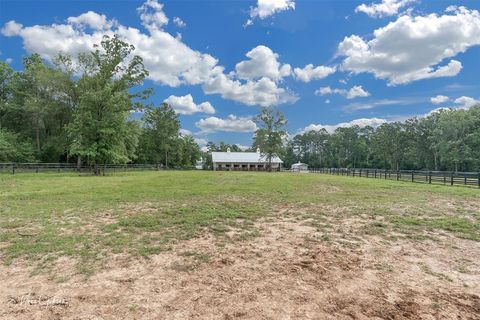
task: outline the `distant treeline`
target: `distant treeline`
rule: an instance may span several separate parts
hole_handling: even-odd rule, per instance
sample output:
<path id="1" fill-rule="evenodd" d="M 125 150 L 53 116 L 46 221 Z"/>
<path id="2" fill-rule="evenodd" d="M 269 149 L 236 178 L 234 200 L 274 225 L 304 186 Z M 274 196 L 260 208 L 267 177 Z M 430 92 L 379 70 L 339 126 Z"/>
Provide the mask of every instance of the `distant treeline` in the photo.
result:
<path id="1" fill-rule="evenodd" d="M 459 171 L 480 171 L 480 105 L 469 109 L 447 110 L 441 110 L 433 112 L 425 117 L 410 119 L 404 122 L 396 122 L 386 123 L 376 128 L 355 126 L 347 128 L 337 128 L 332 134 L 324 130 L 312 131 L 297 135 L 288 142 L 284 156 L 285 167 L 289 167 L 292 164 L 299 161 L 306 163 L 312 167 L 363 168 L 446 170 Z"/>
<path id="2" fill-rule="evenodd" d="M 156 108 L 142 104 L 150 95 L 153 90 L 142 88 L 143 81 L 148 74 L 143 65 L 141 56 L 130 56 L 134 48 L 116 37 L 105 37 L 100 45 L 92 52 L 80 54 L 76 57 L 58 55 L 53 64 L 46 63 L 38 54 L 24 58 L 24 71 L 14 71 L 5 61 L 0 61 L 0 162 L 76 162 L 93 165 L 97 168 L 106 163 L 126 163 L 137 162 L 156 163 L 169 166 L 184 166 L 193 165 L 200 156 L 199 147 L 191 136 L 181 136 L 179 118 L 172 108 L 166 104 Z M 132 111 L 137 109 L 145 110 L 143 117 L 137 120 L 132 119 Z"/>

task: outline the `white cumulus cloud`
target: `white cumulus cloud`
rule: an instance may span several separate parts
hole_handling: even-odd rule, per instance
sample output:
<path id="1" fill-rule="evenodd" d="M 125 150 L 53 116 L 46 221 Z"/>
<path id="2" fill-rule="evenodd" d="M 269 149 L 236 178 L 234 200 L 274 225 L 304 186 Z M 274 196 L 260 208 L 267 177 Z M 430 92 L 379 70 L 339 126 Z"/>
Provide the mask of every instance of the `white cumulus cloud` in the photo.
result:
<path id="1" fill-rule="evenodd" d="M 387 122 L 387 119 L 375 118 L 362 118 L 360 119 L 356 119 L 349 122 L 345 122 L 332 125 L 315 124 L 311 124 L 302 129 L 297 132 L 301 134 L 311 131 L 318 131 L 324 129 L 330 133 L 334 132 L 338 128 L 344 128 L 356 126 L 363 127 L 370 126 L 375 128 Z"/>
<path id="2" fill-rule="evenodd" d="M 291 66 L 288 64 L 280 64 L 277 59 L 280 57 L 269 48 L 263 45 L 260 45 L 247 52 L 246 57 L 251 58 L 248 60 L 242 61 L 236 64 L 235 68 L 237 76 L 241 79 L 251 80 L 266 77 L 276 81 L 290 75 L 291 71 Z"/>
<path id="3" fill-rule="evenodd" d="M 224 73 L 220 73 L 207 79 L 203 85 L 203 89 L 206 94 L 220 94 L 222 98 L 238 101 L 244 104 L 251 106 L 258 105 L 266 107 L 287 103 L 293 103 L 298 100 L 298 97 L 287 89 L 279 87 L 276 82 L 266 77 L 254 81 L 250 80 L 243 82 L 233 78 L 231 75 L 225 75 Z"/>
<path id="4" fill-rule="evenodd" d="M 473 46 L 480 44 L 480 12 L 460 7 L 449 10 L 447 14 L 441 15 L 434 14 L 413 17 L 406 15 L 400 17 L 386 26 L 375 30 L 371 40 L 367 40 L 357 35 L 348 36 L 339 44 L 338 55 L 345 57 L 341 66 L 343 70 L 357 74 L 366 72 L 374 74 L 376 78 L 387 80 L 390 85 L 406 84 L 417 80 L 441 77 L 449 77 L 457 75 L 462 70 L 462 64 L 452 58 Z"/>
<path id="5" fill-rule="evenodd" d="M 94 50 L 94 44 L 100 43 L 104 35 L 112 36 L 116 34 L 123 40 L 135 46 L 134 53 L 142 57 L 146 68 L 149 72 L 148 78 L 158 83 L 174 87 L 182 85 L 201 85 L 206 94 L 219 94 L 224 98 L 251 105 L 269 106 L 297 101 L 297 97 L 287 89 L 279 87 L 277 80 L 289 73 L 289 65 L 282 65 L 275 71 L 263 69 L 265 76 L 254 80 L 250 80 L 237 78 L 235 72 L 225 73 L 225 68 L 221 66 L 216 58 L 210 55 L 194 50 L 182 41 L 181 37 L 174 36 L 161 28 L 168 23 L 168 18 L 163 11 L 163 5 L 156 0 L 148 0 L 137 10 L 143 25 L 147 28 L 147 34 L 134 27 L 124 26 L 114 20 L 109 20 L 106 16 L 90 11 L 75 17 L 70 17 L 62 24 L 25 26 L 14 21 L 7 22 L 0 31 L 6 36 L 18 36 L 22 38 L 24 47 L 28 52 L 38 53 L 44 58 L 50 60 L 60 52 L 74 56 L 81 52 Z M 247 78 L 248 70 L 247 65 L 243 64 L 240 68 L 242 74 Z M 262 50 L 267 51 L 265 47 L 252 53 L 252 57 L 258 58 L 255 54 Z M 253 77 L 254 71 L 249 71 Z"/>
<path id="6" fill-rule="evenodd" d="M 178 113 L 186 115 L 190 115 L 194 113 L 200 112 L 210 114 L 214 114 L 216 109 L 212 106 L 210 102 L 205 102 L 198 104 L 195 103 L 191 94 L 183 96 L 178 96 L 172 95 L 163 101 L 167 103 Z"/>
<path id="7" fill-rule="evenodd" d="M 320 96 L 332 94 L 338 94 L 343 96 L 347 98 L 348 99 L 353 99 L 357 97 L 366 97 L 370 96 L 370 93 L 364 89 L 363 88 L 362 86 L 354 86 L 348 90 L 344 89 L 332 89 L 332 88 L 328 86 L 329 87 L 322 87 L 315 91 L 315 94 Z"/>
<path id="8" fill-rule="evenodd" d="M 177 27 L 181 28 L 185 28 L 186 27 L 186 23 L 180 18 L 179 17 L 175 17 L 173 18 L 173 22 Z"/>
<path id="9" fill-rule="evenodd" d="M 203 119 L 201 119 L 194 124 L 204 133 L 209 133 L 221 131 L 228 132 L 254 132 L 257 128 L 255 122 L 251 118 L 243 117 L 238 117 L 234 115 L 230 115 L 224 119 L 216 117 L 210 117 Z"/>
<path id="10" fill-rule="evenodd" d="M 433 97 L 430 99 L 431 103 L 436 105 L 444 103 L 448 101 L 450 97 L 442 95 L 438 95 L 434 97 Z"/>
<path id="11" fill-rule="evenodd" d="M 250 19 L 246 22 L 246 26 L 253 24 L 253 19 L 257 18 L 264 19 L 282 11 L 291 10 L 295 9 L 295 0 L 257 0 L 257 5 L 251 8 L 250 13 Z"/>
<path id="12" fill-rule="evenodd" d="M 478 105 L 480 104 L 480 100 L 475 99 L 471 97 L 466 96 L 462 96 L 458 98 L 453 102 L 457 105 L 456 107 L 458 108 L 467 109 L 473 106 Z"/>
<path id="13" fill-rule="evenodd" d="M 144 26 L 151 31 L 156 30 L 160 30 L 164 25 L 168 24 L 169 19 L 163 11 L 163 4 L 158 2 L 157 0 L 146 0 L 137 10 L 140 16 L 141 21 Z"/>
<path id="14" fill-rule="evenodd" d="M 371 17 L 379 17 L 392 16 L 398 14 L 399 10 L 404 7 L 411 3 L 417 0 L 383 0 L 379 3 L 375 3 L 367 4 L 363 3 L 356 8 L 354 12 L 362 12 L 366 14 Z"/>
<path id="15" fill-rule="evenodd" d="M 336 67 L 320 66 L 314 67 L 314 64 L 309 64 L 302 68 L 295 68 L 293 72 L 294 72 L 295 78 L 300 81 L 308 83 L 313 80 L 323 79 L 332 74 L 336 72 Z"/>
<path id="16" fill-rule="evenodd" d="M 16 22 L 12 20 L 12 21 L 7 22 L 1 30 L 1 32 L 3 35 L 8 37 L 20 35 L 23 28 L 23 25 Z"/>
<path id="17" fill-rule="evenodd" d="M 96 30 L 102 30 L 111 28 L 116 22 L 113 20 L 108 20 L 106 16 L 102 14 L 102 15 L 96 13 L 92 11 L 89 11 L 76 17 L 69 17 L 67 20 L 68 23 L 82 27 L 88 26 L 89 27 Z"/>

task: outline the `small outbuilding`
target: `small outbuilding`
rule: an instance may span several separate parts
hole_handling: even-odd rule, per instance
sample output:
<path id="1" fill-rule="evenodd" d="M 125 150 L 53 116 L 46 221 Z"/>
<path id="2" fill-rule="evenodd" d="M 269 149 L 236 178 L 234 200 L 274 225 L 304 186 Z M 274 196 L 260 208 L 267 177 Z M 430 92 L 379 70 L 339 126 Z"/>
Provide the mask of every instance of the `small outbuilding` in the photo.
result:
<path id="1" fill-rule="evenodd" d="M 308 165 L 304 163 L 299 162 L 294 164 L 291 167 L 291 171 L 294 172 L 308 172 Z"/>
<path id="2" fill-rule="evenodd" d="M 264 155 L 263 156 L 258 148 L 256 152 L 231 152 L 229 147 L 226 152 L 212 152 L 212 161 L 214 170 L 223 170 L 246 171 L 264 171 L 268 169 L 268 164 Z M 279 157 L 274 157 L 271 162 L 271 171 L 279 171 L 283 162 Z"/>

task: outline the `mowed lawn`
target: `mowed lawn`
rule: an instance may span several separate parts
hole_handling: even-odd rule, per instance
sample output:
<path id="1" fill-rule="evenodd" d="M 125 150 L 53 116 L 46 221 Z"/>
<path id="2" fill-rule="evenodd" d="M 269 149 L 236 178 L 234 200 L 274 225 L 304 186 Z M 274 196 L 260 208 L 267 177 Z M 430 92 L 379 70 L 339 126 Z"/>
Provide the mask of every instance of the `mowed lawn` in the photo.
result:
<path id="1" fill-rule="evenodd" d="M 141 259 L 168 250 L 177 243 L 207 234 L 214 235 L 219 245 L 261 236 L 261 232 L 254 223 L 259 219 L 269 220 L 279 216 L 286 216 L 318 229 L 322 241 L 331 241 L 336 222 L 351 218 L 358 234 L 376 235 L 392 242 L 407 238 L 413 241 L 426 241 L 445 234 L 480 242 L 480 190 L 471 188 L 440 186 L 318 174 L 265 173 L 189 171 L 119 173 L 100 177 L 65 174 L 0 174 L 0 259 L 5 266 L 19 261 L 35 267 L 41 272 L 47 272 L 61 256 L 69 256 L 77 261 L 77 272 L 89 276 L 96 273 L 111 254 L 125 253 Z"/>

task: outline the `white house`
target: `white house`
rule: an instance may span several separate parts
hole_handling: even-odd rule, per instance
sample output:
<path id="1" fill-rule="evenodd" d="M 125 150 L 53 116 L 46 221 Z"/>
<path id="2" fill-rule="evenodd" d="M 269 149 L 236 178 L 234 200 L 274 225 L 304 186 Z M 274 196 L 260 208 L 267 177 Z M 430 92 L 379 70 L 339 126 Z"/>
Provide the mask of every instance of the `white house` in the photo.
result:
<path id="1" fill-rule="evenodd" d="M 291 167 L 291 171 L 296 172 L 308 172 L 308 165 L 304 163 L 299 162 L 294 164 Z"/>
<path id="2" fill-rule="evenodd" d="M 264 155 L 263 156 L 258 148 L 256 152 L 231 152 L 229 147 L 226 152 L 212 152 L 212 161 L 214 170 L 226 170 L 249 171 L 266 171 L 268 164 Z M 271 162 L 272 171 L 279 171 L 283 162 L 279 157 L 274 157 Z"/>

